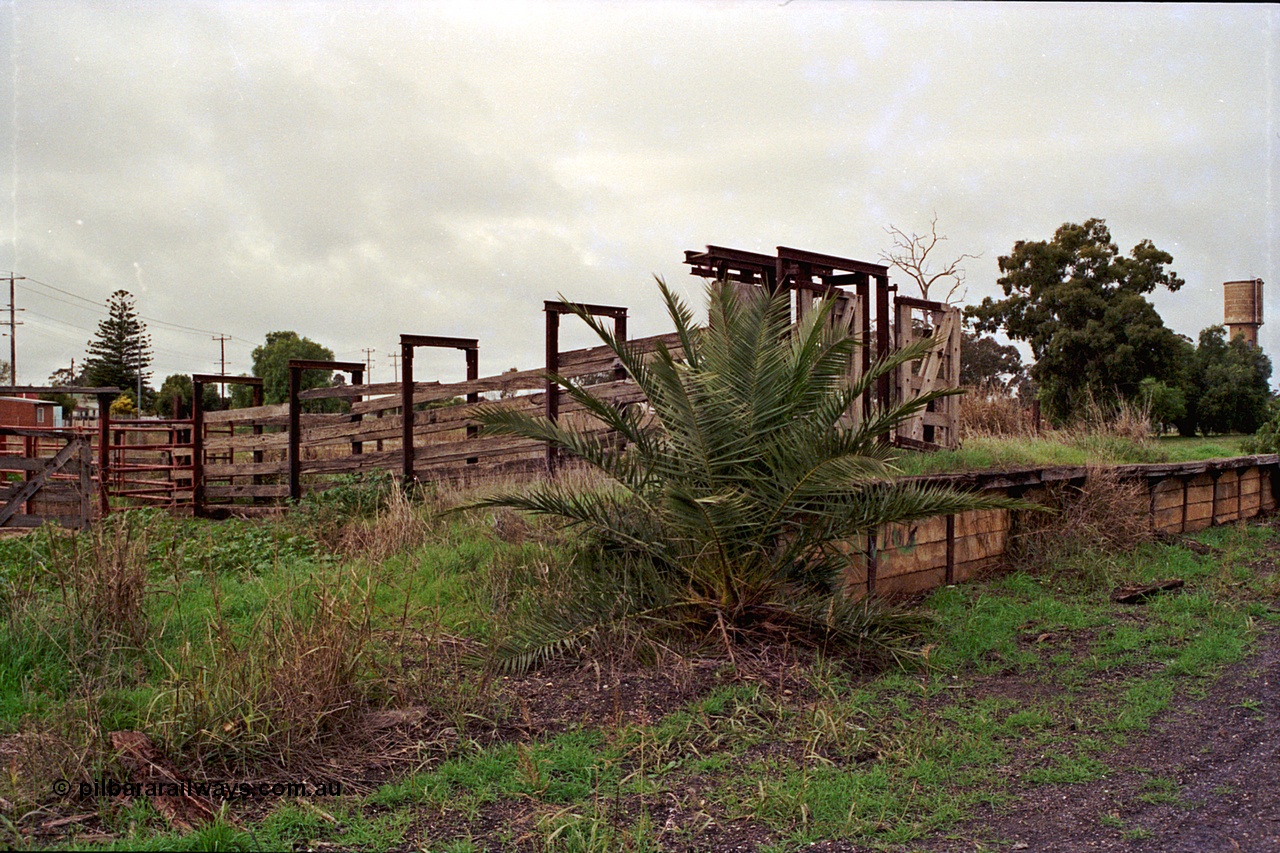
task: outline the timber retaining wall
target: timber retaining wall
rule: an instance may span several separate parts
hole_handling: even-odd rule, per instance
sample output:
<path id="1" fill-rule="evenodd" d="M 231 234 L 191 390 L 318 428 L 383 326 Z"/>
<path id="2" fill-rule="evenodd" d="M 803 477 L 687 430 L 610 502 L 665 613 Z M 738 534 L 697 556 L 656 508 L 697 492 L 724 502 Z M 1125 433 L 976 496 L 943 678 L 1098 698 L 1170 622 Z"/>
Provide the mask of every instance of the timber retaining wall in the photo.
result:
<path id="1" fill-rule="evenodd" d="M 987 471 L 915 477 L 914 481 L 998 493 L 1039 503 L 1052 490 L 1056 501 L 1069 501 L 1082 494 L 1090 476 L 1101 470 L 1123 482 L 1138 484 L 1146 500 L 1142 513 L 1153 532 L 1166 535 L 1198 531 L 1214 525 L 1250 518 L 1276 509 L 1280 487 L 1280 456 L 1274 454 L 1176 463 L 1090 467 L 1027 468 L 996 472 Z M 1004 510 L 981 510 L 934 518 L 915 523 L 887 525 L 857 545 L 860 555 L 846 578 L 850 589 L 881 594 L 913 594 L 971 578 L 1003 563 L 1017 535 L 1021 513 Z"/>

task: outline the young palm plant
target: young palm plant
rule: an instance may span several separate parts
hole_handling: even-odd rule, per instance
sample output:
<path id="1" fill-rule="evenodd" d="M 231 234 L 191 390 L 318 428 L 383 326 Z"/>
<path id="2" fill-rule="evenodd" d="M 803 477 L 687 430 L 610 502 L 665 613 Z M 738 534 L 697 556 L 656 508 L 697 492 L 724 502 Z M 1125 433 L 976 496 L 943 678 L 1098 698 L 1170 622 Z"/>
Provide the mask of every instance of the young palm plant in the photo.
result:
<path id="1" fill-rule="evenodd" d="M 721 637 L 727 644 L 745 634 L 775 634 L 825 645 L 876 647 L 894 628 L 875 603 L 856 603 L 846 596 L 840 582 L 865 535 L 881 525 L 982 508 L 1010 505 L 1010 501 L 895 480 L 894 450 L 883 437 L 946 390 L 876 410 L 852 425 L 847 413 L 880 378 L 902 364 L 922 357 L 937 343 L 929 339 L 877 360 L 853 383 L 848 366 L 860 346 L 852 330 L 831 322 L 829 303 L 792 325 L 787 292 L 751 299 L 730 286 L 710 286 L 707 326 L 696 326 L 691 310 L 659 280 L 658 284 L 681 345 L 677 352 L 662 346 L 648 354 L 618 339 L 596 319 L 581 313 L 645 394 L 647 405 L 622 409 L 562 376 L 549 378 L 609 430 L 578 430 L 496 404 L 477 415 L 488 434 L 516 435 L 543 441 L 605 474 L 609 485 L 592 489 L 550 479 L 521 492 L 489 497 L 475 505 L 509 507 L 559 517 L 593 532 L 604 553 L 595 570 L 584 572 L 582 594 L 558 609 L 544 610 L 495 651 L 501 664 L 518 669 L 536 663 L 606 628 L 627 624 L 646 632 Z"/>

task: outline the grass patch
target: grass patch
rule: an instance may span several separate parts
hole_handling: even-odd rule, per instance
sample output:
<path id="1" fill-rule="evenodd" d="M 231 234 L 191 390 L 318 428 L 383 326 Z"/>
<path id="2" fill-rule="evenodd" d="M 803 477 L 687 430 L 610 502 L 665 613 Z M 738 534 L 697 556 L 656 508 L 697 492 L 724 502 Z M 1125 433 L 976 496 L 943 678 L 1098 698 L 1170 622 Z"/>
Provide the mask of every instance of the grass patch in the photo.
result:
<path id="1" fill-rule="evenodd" d="M 13 846 L 34 844 L 36 821 L 84 806 L 50 797 L 48 779 L 118 775 L 104 740 L 112 729 L 149 731 L 170 759 L 197 775 L 220 765 L 240 774 L 305 765 L 357 733 L 360 714 L 383 709 L 418 709 L 422 721 L 396 744 L 407 757 L 383 784 L 338 800 L 268 801 L 186 834 L 175 834 L 146 802 L 102 802 L 95 825 L 113 840 L 77 845 L 89 849 L 298 849 L 316 842 L 342 849 L 483 850 L 523 843 L 545 850 L 662 850 L 707 847 L 713 830 L 765 849 L 792 850 L 813 841 L 850 837 L 865 845 L 908 844 L 950 830 L 982 806 L 1000 806 L 1031 786 L 1087 784 L 1125 769 L 1109 765 L 1116 750 L 1246 655 L 1263 625 L 1276 589 L 1255 567 L 1274 563 L 1280 536 L 1272 527 L 1233 525 L 1199 533 L 1211 555 L 1152 541 L 1122 553 L 1076 549 L 991 581 L 938 589 L 924 599 L 921 643 L 930 649 L 914 669 L 872 675 L 815 654 L 797 660 L 721 661 L 694 699 L 540 729 L 521 716 L 520 699 L 464 661 L 464 651 L 501 631 L 503 620 L 537 605 L 530 587 L 551 581 L 574 550 L 568 536 L 490 512 L 436 518 L 431 504 L 416 504 L 419 522 L 387 521 L 413 533 L 381 561 L 341 551 L 342 530 L 327 545 L 288 524 L 214 524 L 137 515 L 116 543 L 46 533 L 0 542 L 1 629 L 10 652 L 0 657 L 0 716 L 9 770 L 0 780 Z M 1184 577 L 1188 588 L 1133 608 L 1109 602 L 1109 585 L 1171 576 Z M 1185 806 L 1168 777 L 1152 777 L 1136 796 L 1140 801 Z M 130 617 L 104 630 L 103 613 L 130 607 Z M 1103 814 L 1100 825 L 1126 832 L 1146 831 Z M 598 681 L 621 679 L 602 658 Z M 357 521 L 375 530 L 385 507 Z M 143 582 L 135 598 L 127 579 L 139 571 Z"/>

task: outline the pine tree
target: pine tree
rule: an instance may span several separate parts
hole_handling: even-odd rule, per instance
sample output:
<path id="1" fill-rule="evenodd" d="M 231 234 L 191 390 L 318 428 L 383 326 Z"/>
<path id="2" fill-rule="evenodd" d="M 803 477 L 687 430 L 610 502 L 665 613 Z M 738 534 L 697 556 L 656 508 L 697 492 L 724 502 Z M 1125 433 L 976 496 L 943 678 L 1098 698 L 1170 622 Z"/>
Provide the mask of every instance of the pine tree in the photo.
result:
<path id="1" fill-rule="evenodd" d="M 88 342 L 84 370 L 85 380 L 89 385 L 102 387 L 113 386 L 126 390 L 137 389 L 140 374 L 144 384 L 150 377 L 149 367 L 152 361 L 151 342 L 144 323 L 138 317 L 131 293 L 118 289 L 108 300 L 108 317 L 100 322 L 94 339 Z"/>

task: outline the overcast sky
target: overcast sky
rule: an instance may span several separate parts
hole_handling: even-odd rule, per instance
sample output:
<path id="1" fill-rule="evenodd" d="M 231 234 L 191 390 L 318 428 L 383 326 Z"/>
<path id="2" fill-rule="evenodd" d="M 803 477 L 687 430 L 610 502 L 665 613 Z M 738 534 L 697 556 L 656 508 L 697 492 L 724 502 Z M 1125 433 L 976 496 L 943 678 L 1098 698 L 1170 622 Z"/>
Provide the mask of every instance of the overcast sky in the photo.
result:
<path id="1" fill-rule="evenodd" d="M 167 374 L 217 371 L 223 334 L 229 373 L 250 371 L 250 353 L 269 331 L 294 329 L 353 361 L 375 348 L 373 381 L 390 381 L 399 333 L 478 337 L 482 374 L 540 366 L 543 352 L 541 302 L 562 293 L 569 299 L 630 306 L 633 335 L 667 331 L 651 277 L 661 275 L 701 303 L 701 283 L 682 266 L 683 252 L 709 243 L 772 253 L 779 244 L 873 261 L 889 246 L 885 225 L 921 232 L 935 214 L 949 254 L 968 253 L 969 302 L 997 293 L 997 259 L 1021 239 L 1049 239 L 1061 223 L 1103 217 L 1124 253 L 1145 237 L 1172 254 L 1186 288 L 1154 299 L 1168 325 L 1187 336 L 1222 320 L 1222 281 L 1261 277 L 1271 304 L 1280 306 L 1275 195 L 1280 14 L 1274 6 L 772 2 L 572 3 L 66 2 L 0 1 L 0 116 L 0 269 L 19 274 L 18 380 L 34 384 L 83 355 L 109 293 L 130 290 L 154 337 L 156 384 Z M 461 354 L 421 352 L 419 378 L 461 379 Z M 1273 360 L 1280 342 L 1279 314 L 1260 336 Z M 590 343 L 575 323 L 565 346 Z"/>

